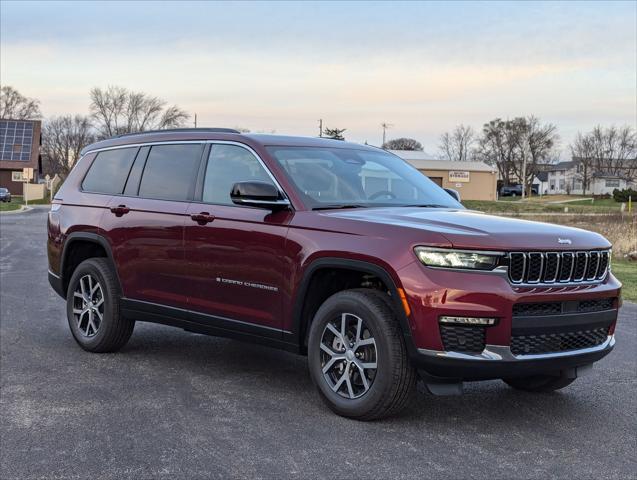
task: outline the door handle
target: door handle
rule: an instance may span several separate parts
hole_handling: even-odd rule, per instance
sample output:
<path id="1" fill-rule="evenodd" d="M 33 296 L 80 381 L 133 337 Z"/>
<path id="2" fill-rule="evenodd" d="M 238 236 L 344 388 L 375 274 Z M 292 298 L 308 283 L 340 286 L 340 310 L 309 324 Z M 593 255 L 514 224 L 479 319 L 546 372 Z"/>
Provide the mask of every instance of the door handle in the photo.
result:
<path id="1" fill-rule="evenodd" d="M 113 213 L 118 217 L 120 217 L 125 214 L 129 213 L 130 209 L 125 205 L 119 205 L 116 207 L 111 207 L 110 210 Z"/>
<path id="2" fill-rule="evenodd" d="M 207 212 L 202 212 L 200 213 L 191 215 L 191 219 L 201 225 L 204 225 L 213 221 L 214 221 L 215 217 L 209 213 Z"/>

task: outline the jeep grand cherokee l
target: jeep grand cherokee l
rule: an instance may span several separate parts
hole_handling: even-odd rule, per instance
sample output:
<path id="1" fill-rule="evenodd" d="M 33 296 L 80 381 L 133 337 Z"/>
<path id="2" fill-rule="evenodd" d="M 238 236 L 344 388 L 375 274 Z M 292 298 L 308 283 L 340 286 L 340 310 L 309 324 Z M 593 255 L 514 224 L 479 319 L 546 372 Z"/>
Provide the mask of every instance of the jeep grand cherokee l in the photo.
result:
<path id="1" fill-rule="evenodd" d="M 78 345 L 91 352 L 113 352 L 125 345 L 137 321 L 157 322 L 196 332 L 251 341 L 307 355 L 310 374 L 323 400 L 337 414 L 360 419 L 380 418 L 399 411 L 412 397 L 418 376 L 433 394 L 459 394 L 465 381 L 502 379 L 513 388 L 541 392 L 563 388 L 612 350 L 621 286 L 610 272 L 611 245 L 601 235 L 573 228 L 485 215 L 465 209 L 456 199 L 398 157 L 377 148 L 326 139 L 244 134 L 224 129 L 198 129 L 126 135 L 89 145 L 55 197 L 48 219 L 49 283 L 66 300 L 69 327 Z"/>

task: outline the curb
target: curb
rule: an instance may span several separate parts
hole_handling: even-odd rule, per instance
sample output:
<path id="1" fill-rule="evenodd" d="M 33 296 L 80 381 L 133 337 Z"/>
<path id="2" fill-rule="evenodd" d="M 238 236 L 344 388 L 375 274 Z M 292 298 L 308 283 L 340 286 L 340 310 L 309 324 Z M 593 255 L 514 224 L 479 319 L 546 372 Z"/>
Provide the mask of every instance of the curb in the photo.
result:
<path id="1" fill-rule="evenodd" d="M 9 215 L 21 213 L 32 209 L 34 207 L 29 207 L 22 205 L 21 206 L 18 210 L 4 211 L 0 212 L 0 215 Z"/>

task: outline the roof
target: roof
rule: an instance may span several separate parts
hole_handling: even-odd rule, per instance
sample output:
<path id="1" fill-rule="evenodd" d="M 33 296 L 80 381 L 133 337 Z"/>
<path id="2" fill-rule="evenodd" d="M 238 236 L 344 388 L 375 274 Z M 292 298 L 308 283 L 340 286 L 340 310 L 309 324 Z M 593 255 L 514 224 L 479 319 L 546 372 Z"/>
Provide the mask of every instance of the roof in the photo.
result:
<path id="1" fill-rule="evenodd" d="M 577 161 L 563 161 L 565 162 L 560 162 L 556 164 L 550 165 L 546 168 L 546 171 L 553 171 L 568 170 L 576 166 L 579 162 Z"/>
<path id="2" fill-rule="evenodd" d="M 244 134 L 231 129 L 222 129 L 200 128 L 198 129 L 183 129 L 165 130 L 128 134 L 114 137 L 91 144 L 85 147 L 81 153 L 83 155 L 90 151 L 117 146 L 132 145 L 157 142 L 214 140 L 237 141 L 243 141 L 247 144 L 256 144 L 262 146 L 291 146 L 345 148 L 354 148 L 364 150 L 378 151 L 378 148 L 349 142 L 325 138 L 260 134 Z"/>
<path id="3" fill-rule="evenodd" d="M 0 119 L 0 168 L 7 169 L 38 168 L 38 163 L 40 146 L 41 120 L 30 120 Z"/>
<path id="4" fill-rule="evenodd" d="M 429 157 L 427 153 L 422 151 L 390 150 L 388 151 L 398 156 L 419 170 L 443 170 L 480 171 L 495 172 L 495 168 L 492 167 L 483 162 L 467 161 L 453 161 L 437 159 Z"/>
<path id="5" fill-rule="evenodd" d="M 476 171 L 495 172 L 496 169 L 482 162 L 472 162 L 468 161 L 464 162 L 458 161 L 434 160 L 405 160 L 411 165 L 420 170 L 431 170 Z"/>
<path id="6" fill-rule="evenodd" d="M 386 150 L 400 157 L 405 160 L 439 160 L 432 155 L 422 150 L 421 151 L 409 150 Z"/>

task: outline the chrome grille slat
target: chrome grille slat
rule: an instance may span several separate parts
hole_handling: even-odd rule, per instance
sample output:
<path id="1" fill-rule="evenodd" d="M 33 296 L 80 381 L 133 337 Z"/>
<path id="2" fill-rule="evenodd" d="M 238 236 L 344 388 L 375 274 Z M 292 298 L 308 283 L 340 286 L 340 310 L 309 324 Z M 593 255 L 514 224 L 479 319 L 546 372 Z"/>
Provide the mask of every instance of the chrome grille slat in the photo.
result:
<path id="1" fill-rule="evenodd" d="M 610 251 L 594 251 L 538 252 L 512 252 L 508 254 L 509 261 L 508 272 L 509 280 L 514 284 L 527 284 L 531 285 L 560 283 L 565 284 L 600 281 L 606 276 L 610 263 Z"/>

